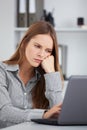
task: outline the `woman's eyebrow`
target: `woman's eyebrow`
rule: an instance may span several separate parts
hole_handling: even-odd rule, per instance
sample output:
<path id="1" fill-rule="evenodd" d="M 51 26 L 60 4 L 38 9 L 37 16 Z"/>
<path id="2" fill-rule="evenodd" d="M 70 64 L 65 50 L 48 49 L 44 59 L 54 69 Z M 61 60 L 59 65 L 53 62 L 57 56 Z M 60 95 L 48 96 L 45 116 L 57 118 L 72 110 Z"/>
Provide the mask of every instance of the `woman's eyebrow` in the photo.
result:
<path id="1" fill-rule="evenodd" d="M 42 47 L 44 47 L 40 44 L 38 43 L 40 42 L 38 42 L 33 39 L 33 40 L 35 43 L 36 44 L 37 44 Z M 54 49 L 52 48 L 53 49 L 50 48 L 45 48 L 51 51 Z"/>
<path id="2" fill-rule="evenodd" d="M 36 44 L 40 45 L 42 45 L 38 43 L 40 42 L 34 41 Z"/>
<path id="3" fill-rule="evenodd" d="M 46 48 L 50 51 L 52 51 L 54 49 L 48 48 Z"/>

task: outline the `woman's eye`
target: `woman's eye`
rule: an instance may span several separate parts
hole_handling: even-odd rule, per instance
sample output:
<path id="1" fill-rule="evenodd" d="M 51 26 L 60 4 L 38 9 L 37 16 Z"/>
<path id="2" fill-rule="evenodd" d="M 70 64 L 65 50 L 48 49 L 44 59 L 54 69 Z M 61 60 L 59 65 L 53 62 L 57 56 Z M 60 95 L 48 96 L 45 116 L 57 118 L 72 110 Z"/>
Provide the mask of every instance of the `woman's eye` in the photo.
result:
<path id="1" fill-rule="evenodd" d="M 40 48 L 40 46 L 39 45 L 35 45 L 36 48 Z"/>
<path id="2" fill-rule="evenodd" d="M 46 52 L 51 54 L 53 52 L 50 50 L 46 50 Z"/>

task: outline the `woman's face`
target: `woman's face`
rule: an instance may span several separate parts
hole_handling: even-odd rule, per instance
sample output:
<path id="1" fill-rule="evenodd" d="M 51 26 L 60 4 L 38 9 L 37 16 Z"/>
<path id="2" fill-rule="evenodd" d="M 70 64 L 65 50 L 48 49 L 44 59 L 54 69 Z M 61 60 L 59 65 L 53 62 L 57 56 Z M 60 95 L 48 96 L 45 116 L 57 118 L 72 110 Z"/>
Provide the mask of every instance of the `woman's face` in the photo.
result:
<path id="1" fill-rule="evenodd" d="M 45 58 L 51 55 L 53 48 L 53 41 L 50 35 L 46 34 L 39 34 L 37 35 L 30 40 L 26 48 L 25 53 L 26 58 L 30 65 L 34 67 L 38 67 Z"/>

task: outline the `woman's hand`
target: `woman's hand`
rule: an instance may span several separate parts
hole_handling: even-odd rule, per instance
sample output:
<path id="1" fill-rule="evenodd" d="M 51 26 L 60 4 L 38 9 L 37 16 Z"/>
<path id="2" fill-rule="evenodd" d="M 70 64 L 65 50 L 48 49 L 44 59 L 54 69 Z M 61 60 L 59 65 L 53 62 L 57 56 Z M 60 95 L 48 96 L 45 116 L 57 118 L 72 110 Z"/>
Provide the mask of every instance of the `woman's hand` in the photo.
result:
<path id="1" fill-rule="evenodd" d="M 60 113 L 62 104 L 57 105 L 53 106 L 53 107 L 43 114 L 43 118 L 45 119 L 50 118 L 57 118 Z"/>
<path id="2" fill-rule="evenodd" d="M 41 64 L 42 67 L 46 73 L 55 72 L 54 63 L 54 56 L 52 55 L 48 57 L 43 60 Z"/>

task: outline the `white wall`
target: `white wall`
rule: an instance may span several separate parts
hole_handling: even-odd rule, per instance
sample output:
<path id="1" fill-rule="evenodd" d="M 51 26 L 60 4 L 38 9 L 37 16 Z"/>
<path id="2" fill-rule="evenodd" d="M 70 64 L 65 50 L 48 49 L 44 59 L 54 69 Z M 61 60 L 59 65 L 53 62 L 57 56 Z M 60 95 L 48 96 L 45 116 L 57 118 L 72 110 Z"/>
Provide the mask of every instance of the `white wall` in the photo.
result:
<path id="1" fill-rule="evenodd" d="M 69 77 L 70 75 L 74 75 L 85 74 L 87 75 L 87 43 L 87 32 L 57 32 L 58 40 L 59 44 L 66 45 L 67 45 L 67 65 L 66 76 Z M 54 16 L 55 23 L 57 30 L 61 27 L 69 27 L 67 28 L 77 27 L 77 18 L 80 17 L 84 17 L 85 21 L 85 25 L 87 25 L 87 0 L 44 0 L 45 1 L 44 6 L 44 7 L 47 11 L 47 12 L 51 11 L 52 13 L 53 8 L 55 8 L 53 14 L 53 18 Z"/>
<path id="2" fill-rule="evenodd" d="M 14 49 L 14 41 L 13 43 L 14 37 L 14 30 L 13 32 L 14 24 L 14 0 L 0 0 L 0 60 L 3 60 L 9 58 L 9 56 L 13 53 Z"/>
<path id="3" fill-rule="evenodd" d="M 67 45 L 67 65 L 66 76 L 69 77 L 71 75 L 83 75 L 83 74 L 87 75 L 87 59 L 86 61 L 87 57 L 87 32 L 81 33 L 83 32 L 77 32 L 79 33 L 75 32 L 69 32 L 67 33 L 57 33 L 58 37 L 58 39 L 59 43 L 63 45 Z"/>
<path id="4" fill-rule="evenodd" d="M 87 10 L 87 0 L 44 0 L 44 6 L 48 13 L 50 10 L 52 13 L 53 8 L 54 10 L 53 15 L 55 19 L 55 23 L 56 27 L 75 27 L 77 22 L 77 17 L 84 17 L 85 19 L 85 24 L 87 24 L 87 12 L 86 14 Z"/>

